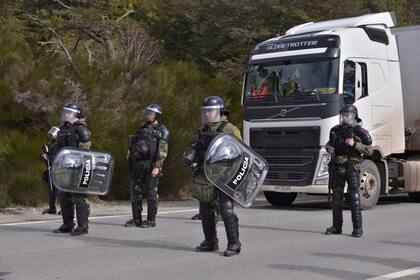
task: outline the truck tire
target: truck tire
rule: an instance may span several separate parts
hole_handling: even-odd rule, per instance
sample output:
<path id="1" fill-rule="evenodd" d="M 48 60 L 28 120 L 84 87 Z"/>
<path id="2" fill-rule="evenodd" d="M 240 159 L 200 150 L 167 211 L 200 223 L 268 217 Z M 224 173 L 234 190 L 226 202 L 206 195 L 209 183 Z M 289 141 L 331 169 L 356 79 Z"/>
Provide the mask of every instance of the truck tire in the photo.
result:
<path id="1" fill-rule="evenodd" d="M 414 202 L 419 203 L 420 201 L 420 192 L 410 192 L 412 193 L 408 193 L 410 199 Z"/>
<path id="2" fill-rule="evenodd" d="M 359 166 L 360 170 L 360 191 L 359 191 L 361 203 L 361 209 L 369 209 L 376 205 L 378 201 L 380 195 L 381 189 L 381 179 L 379 171 L 375 163 L 370 160 L 366 159 L 362 160 Z"/>
<path id="3" fill-rule="evenodd" d="M 289 206 L 293 203 L 297 196 L 297 193 L 284 193 L 268 191 L 265 191 L 264 194 L 268 202 L 274 206 L 279 207 L 285 207 Z"/>
<path id="4" fill-rule="evenodd" d="M 420 192 L 409 192 L 408 195 L 411 201 L 414 202 L 419 203 L 420 201 Z M 420 161 L 420 155 L 416 154 L 414 155 L 412 155 L 407 158 L 408 161 Z"/>

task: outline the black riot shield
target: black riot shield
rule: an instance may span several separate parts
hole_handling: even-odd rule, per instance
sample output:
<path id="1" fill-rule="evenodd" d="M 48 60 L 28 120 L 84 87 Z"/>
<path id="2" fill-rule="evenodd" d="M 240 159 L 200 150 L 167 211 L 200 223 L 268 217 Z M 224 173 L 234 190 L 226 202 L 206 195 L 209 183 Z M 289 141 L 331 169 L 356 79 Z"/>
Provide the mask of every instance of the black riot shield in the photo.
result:
<path id="1" fill-rule="evenodd" d="M 85 194 L 102 195 L 106 195 L 109 191 L 112 179 L 112 175 L 114 164 L 114 158 L 111 154 L 103 152 L 90 151 L 67 147 L 60 150 L 55 157 L 51 167 L 51 178 L 54 185 L 61 191 Z"/>
<path id="2" fill-rule="evenodd" d="M 205 175 L 209 181 L 243 207 L 250 207 L 253 201 L 260 190 L 268 171 L 268 164 L 263 158 L 247 146 L 241 140 L 230 134 L 223 133 L 216 137 L 211 143 L 208 149 L 205 157 L 204 166 Z"/>

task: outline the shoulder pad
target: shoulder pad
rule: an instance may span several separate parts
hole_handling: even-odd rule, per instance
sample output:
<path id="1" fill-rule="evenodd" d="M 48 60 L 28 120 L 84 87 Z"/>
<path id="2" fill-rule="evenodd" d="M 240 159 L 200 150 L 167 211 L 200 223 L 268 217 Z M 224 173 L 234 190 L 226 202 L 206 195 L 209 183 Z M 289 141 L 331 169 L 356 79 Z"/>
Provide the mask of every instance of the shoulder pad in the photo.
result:
<path id="1" fill-rule="evenodd" d="M 240 139 L 242 139 L 242 136 L 240 130 L 233 124 L 229 122 L 228 122 L 224 128 L 223 131 L 224 132 L 232 134 Z"/>
<path id="2" fill-rule="evenodd" d="M 76 133 L 78 138 L 81 143 L 85 143 L 90 141 L 91 137 L 91 133 L 89 129 L 88 129 L 86 125 L 77 125 L 76 129 Z"/>
<path id="3" fill-rule="evenodd" d="M 147 123 L 143 123 L 145 124 L 140 125 L 137 131 L 136 132 L 138 135 L 142 129 L 146 127 L 147 127 Z"/>
<path id="4" fill-rule="evenodd" d="M 229 122 L 223 122 L 225 123 L 220 126 L 223 126 L 223 130 L 224 132 L 229 131 L 236 129 L 236 126 Z"/>
<path id="5" fill-rule="evenodd" d="M 360 126 L 356 126 L 354 129 L 354 133 L 362 140 L 362 144 L 366 145 L 370 145 L 372 144 L 372 140 L 370 135 L 369 132 Z"/>
<path id="6" fill-rule="evenodd" d="M 157 127 L 156 125 L 156 130 L 160 132 L 160 136 L 159 138 L 167 142 L 168 142 L 169 138 L 170 131 L 169 133 L 169 131 L 165 125 L 159 123 Z"/>

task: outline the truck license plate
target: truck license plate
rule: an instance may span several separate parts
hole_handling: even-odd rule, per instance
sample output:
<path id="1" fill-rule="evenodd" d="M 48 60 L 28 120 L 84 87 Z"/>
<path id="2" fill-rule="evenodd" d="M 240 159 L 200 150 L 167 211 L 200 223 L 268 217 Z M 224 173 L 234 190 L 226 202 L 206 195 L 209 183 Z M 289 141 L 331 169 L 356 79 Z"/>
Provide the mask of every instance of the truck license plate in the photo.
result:
<path id="1" fill-rule="evenodd" d="M 280 192 L 291 192 L 291 187 L 289 186 L 275 186 L 275 191 Z"/>

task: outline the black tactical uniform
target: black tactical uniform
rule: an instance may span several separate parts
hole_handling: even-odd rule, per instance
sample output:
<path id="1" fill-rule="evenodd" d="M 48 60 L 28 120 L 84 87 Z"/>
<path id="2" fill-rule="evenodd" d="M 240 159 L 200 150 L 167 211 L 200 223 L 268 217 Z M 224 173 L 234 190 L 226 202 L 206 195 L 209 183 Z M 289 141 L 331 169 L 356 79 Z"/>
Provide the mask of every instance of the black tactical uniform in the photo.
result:
<path id="1" fill-rule="evenodd" d="M 129 160 L 131 181 L 131 199 L 133 219 L 126 222 L 125 226 L 139 226 L 144 228 L 156 226 L 156 218 L 158 206 L 158 192 L 159 176 L 162 176 L 163 163 L 167 155 L 168 151 L 169 131 L 160 121 L 162 110 L 160 106 L 156 104 L 152 104 L 146 108 L 146 114 L 151 113 L 155 113 L 155 121 L 146 123 L 142 125 L 134 137 L 132 137 L 129 153 Z M 147 202 L 147 220 L 143 222 L 141 217 L 142 207 L 142 193 L 146 192 Z M 152 176 L 152 171 L 156 168 L 160 170 L 158 176 Z"/>
<path id="2" fill-rule="evenodd" d="M 341 124 L 336 126 L 331 129 L 329 142 L 327 143 L 326 148 L 332 156 L 330 169 L 331 185 L 333 192 L 332 206 L 333 216 L 333 226 L 326 230 L 326 234 L 341 234 L 343 221 L 342 207 L 345 183 L 347 182 L 347 190 L 346 197 L 350 207 L 351 211 L 353 226 L 352 236 L 357 237 L 361 237 L 363 233 L 362 220 L 359 191 L 360 185 L 360 176 L 358 166 L 363 155 L 371 156 L 373 151 L 371 146 L 372 142 L 369 133 L 358 124 L 358 117 L 357 108 L 352 105 L 346 105 L 340 112 L 343 120 Z M 348 139 L 353 139 L 354 145 L 350 146 L 346 141 Z"/>
<path id="3" fill-rule="evenodd" d="M 229 113 L 224 108 L 223 100 L 219 97 L 215 96 L 210 96 L 205 99 L 202 106 L 203 111 L 216 109 L 220 111 L 220 116 L 212 120 L 202 120 L 204 126 L 198 130 L 198 134 L 197 138 L 190 146 L 184 154 L 183 158 L 186 165 L 193 170 L 194 174 L 193 185 L 193 197 L 199 200 L 199 212 L 201 216 L 202 225 L 205 239 L 195 250 L 203 252 L 218 250 L 218 241 L 216 227 L 217 213 L 216 215 L 217 206 L 224 223 L 228 241 L 228 246 L 224 253 L 225 256 L 231 256 L 239 253 L 241 249 L 241 244 L 239 240 L 239 233 L 238 218 L 233 209 L 233 200 L 217 189 L 209 182 L 205 176 L 203 168 L 204 158 L 207 150 L 212 140 L 218 135 L 222 133 L 230 133 L 241 139 L 240 131 L 232 124 L 228 122 L 226 115 Z"/>
<path id="4" fill-rule="evenodd" d="M 63 221 L 63 225 L 59 228 L 54 230 L 55 233 L 66 233 L 71 232 L 72 235 L 88 234 L 88 219 L 90 210 L 90 206 L 86 201 L 86 195 L 66 192 L 60 192 L 60 203 Z M 84 120 L 84 115 L 80 106 L 74 103 L 70 103 L 65 105 L 63 113 L 74 112 L 76 117 L 76 121 L 70 122 L 63 118 L 64 123 L 60 128 L 55 141 L 50 150 L 54 156 L 62 147 L 74 147 L 89 150 L 91 145 L 91 134 Z M 77 228 L 74 230 L 74 206 L 76 206 L 76 210 Z"/>

